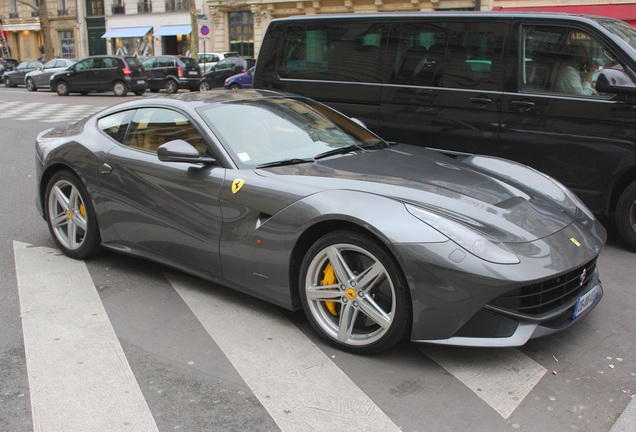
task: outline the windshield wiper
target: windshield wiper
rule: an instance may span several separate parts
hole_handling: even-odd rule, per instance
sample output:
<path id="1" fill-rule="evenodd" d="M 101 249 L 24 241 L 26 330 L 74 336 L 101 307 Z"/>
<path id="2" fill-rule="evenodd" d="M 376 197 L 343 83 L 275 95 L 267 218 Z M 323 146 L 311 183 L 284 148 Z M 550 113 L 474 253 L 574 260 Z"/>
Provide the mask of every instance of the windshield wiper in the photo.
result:
<path id="1" fill-rule="evenodd" d="M 356 150 L 364 150 L 364 147 L 360 145 L 347 145 L 349 146 L 342 147 L 324 152 L 319 154 L 314 157 L 314 161 L 320 159 L 334 155 L 343 154 L 349 153 Z"/>
<path id="2" fill-rule="evenodd" d="M 269 167 L 273 167 L 291 165 L 305 163 L 309 162 L 313 162 L 313 159 L 309 159 L 291 158 L 292 159 L 288 159 L 270 162 L 259 165 L 255 168 L 257 169 Z"/>

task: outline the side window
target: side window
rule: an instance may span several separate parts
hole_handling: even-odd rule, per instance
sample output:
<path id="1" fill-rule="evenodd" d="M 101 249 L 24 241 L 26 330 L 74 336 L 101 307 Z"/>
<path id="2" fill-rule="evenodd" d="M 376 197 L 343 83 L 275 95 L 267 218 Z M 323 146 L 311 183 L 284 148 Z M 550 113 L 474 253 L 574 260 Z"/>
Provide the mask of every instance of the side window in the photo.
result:
<path id="1" fill-rule="evenodd" d="M 623 70 L 623 66 L 610 51 L 604 48 L 602 44 L 589 34 L 580 30 L 568 27 L 544 26 L 522 26 L 520 91 L 524 92 L 547 93 L 554 93 L 597 98 L 610 98 L 614 95 L 598 94 L 595 89 L 596 78 L 601 70 L 610 68 Z"/>
<path id="2" fill-rule="evenodd" d="M 503 23 L 451 23 L 438 24 L 426 23 L 401 23 L 395 26 L 392 36 L 394 59 L 390 82 L 394 84 L 473 89 L 497 90 L 501 87 L 502 37 L 505 30 Z"/>
<path id="3" fill-rule="evenodd" d="M 137 110 L 131 122 L 131 131 L 126 144 L 133 148 L 153 153 L 156 153 L 159 146 L 167 142 L 178 139 L 183 139 L 198 149 L 201 155 L 205 155 L 206 149 L 205 141 L 192 125 L 188 118 L 181 114 L 172 110 L 160 108 L 147 108 Z"/>
<path id="4" fill-rule="evenodd" d="M 146 59 L 142 64 L 145 68 L 149 69 L 154 67 L 155 59 L 153 58 L 148 58 L 150 59 Z"/>
<path id="5" fill-rule="evenodd" d="M 116 68 L 118 63 L 117 59 L 111 58 L 103 58 L 103 68 Z"/>
<path id="6" fill-rule="evenodd" d="M 98 129 L 120 143 L 124 144 L 127 130 L 132 115 L 132 111 L 127 111 L 118 113 L 104 117 L 98 120 Z"/>
<path id="7" fill-rule="evenodd" d="M 172 58 L 168 57 L 160 57 L 157 61 L 157 67 L 170 67 L 174 66 L 174 61 Z"/>
<path id="8" fill-rule="evenodd" d="M 279 69 L 279 75 L 283 78 L 290 78 L 358 82 L 381 82 L 383 69 L 380 62 L 381 49 L 388 36 L 388 25 L 368 22 L 345 22 L 339 21 L 332 24 L 317 24 L 299 25 L 291 27 L 286 31 Z"/>

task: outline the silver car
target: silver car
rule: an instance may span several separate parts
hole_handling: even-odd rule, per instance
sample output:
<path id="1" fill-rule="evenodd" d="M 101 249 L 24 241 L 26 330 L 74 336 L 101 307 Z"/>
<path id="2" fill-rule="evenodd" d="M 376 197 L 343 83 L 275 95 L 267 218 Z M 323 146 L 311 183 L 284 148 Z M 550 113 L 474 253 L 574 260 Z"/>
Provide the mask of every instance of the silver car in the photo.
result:
<path id="1" fill-rule="evenodd" d="M 77 62 L 77 59 L 63 59 L 54 59 L 49 61 L 40 69 L 30 72 L 25 75 L 24 83 L 28 91 L 36 91 L 39 89 L 45 89 L 50 90 L 50 77 L 56 72 L 65 70 Z"/>
<path id="2" fill-rule="evenodd" d="M 336 346 L 355 353 L 374 353 L 388 348 L 406 338 L 416 342 L 479 346 L 517 346 L 533 338 L 557 332 L 579 321 L 597 305 L 603 294 L 596 260 L 607 236 L 602 226 L 572 193 L 550 178 L 521 164 L 493 157 L 453 153 L 446 154 L 421 147 L 387 143 L 356 122 L 311 99 L 262 90 L 222 91 L 137 100 L 109 108 L 77 123 L 44 131 L 36 138 L 37 204 L 58 247 L 69 256 L 82 260 L 104 248 L 155 261 L 266 300 L 292 310 L 303 309 L 317 333 Z"/>

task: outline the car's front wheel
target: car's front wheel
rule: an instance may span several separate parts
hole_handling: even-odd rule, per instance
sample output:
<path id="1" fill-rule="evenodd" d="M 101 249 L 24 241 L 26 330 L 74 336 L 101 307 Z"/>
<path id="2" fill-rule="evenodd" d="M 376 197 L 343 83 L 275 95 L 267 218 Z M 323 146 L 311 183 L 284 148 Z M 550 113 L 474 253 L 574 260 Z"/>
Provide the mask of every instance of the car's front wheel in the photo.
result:
<path id="1" fill-rule="evenodd" d="M 70 91 L 70 88 L 68 84 L 64 81 L 59 81 L 55 86 L 56 93 L 60 96 L 65 96 L 69 95 Z"/>
<path id="2" fill-rule="evenodd" d="M 616 210 L 615 219 L 617 228 L 621 236 L 630 248 L 636 251 L 636 182 L 633 182 L 624 190 L 619 199 Z"/>
<path id="3" fill-rule="evenodd" d="M 229 86 L 230 91 L 231 90 L 239 90 L 241 88 L 238 84 L 234 83 Z"/>
<path id="4" fill-rule="evenodd" d="M 59 171 L 48 181 L 45 197 L 46 220 L 52 236 L 57 246 L 68 256 L 78 259 L 83 259 L 95 254 L 98 250 L 101 242 L 95 213 L 86 188 L 78 177 L 69 171 Z"/>
<path id="5" fill-rule="evenodd" d="M 32 78 L 27 78 L 25 84 L 28 91 L 37 91 L 37 88 Z"/>
<path id="6" fill-rule="evenodd" d="M 112 90 L 116 97 L 117 96 L 122 97 L 126 95 L 128 91 L 128 89 L 125 83 L 121 81 L 116 81 L 113 85 Z"/>
<path id="7" fill-rule="evenodd" d="M 394 260 L 382 246 L 369 237 L 354 231 L 336 231 L 324 236 L 312 245 L 303 260 L 300 279 L 300 295 L 304 310 L 311 324 L 320 335 L 333 344 L 347 351 L 363 354 L 380 352 L 403 340 L 409 332 L 412 308 L 407 284 L 401 271 Z"/>
<path id="8" fill-rule="evenodd" d="M 210 84 L 206 81 L 202 81 L 200 84 L 199 89 L 201 91 L 209 91 L 211 87 L 210 88 Z"/>
<path id="9" fill-rule="evenodd" d="M 174 80 L 170 79 L 166 81 L 165 85 L 165 89 L 166 93 L 171 94 L 173 94 L 177 92 L 178 90 L 178 86 L 176 82 Z"/>

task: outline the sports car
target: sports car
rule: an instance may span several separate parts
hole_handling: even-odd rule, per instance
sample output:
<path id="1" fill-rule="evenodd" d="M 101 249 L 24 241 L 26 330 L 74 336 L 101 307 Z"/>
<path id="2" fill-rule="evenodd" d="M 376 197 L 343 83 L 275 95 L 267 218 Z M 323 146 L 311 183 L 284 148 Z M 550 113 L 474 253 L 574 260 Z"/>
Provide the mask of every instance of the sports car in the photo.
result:
<path id="1" fill-rule="evenodd" d="M 36 141 L 37 207 L 58 247 L 71 258 L 85 259 L 103 248 L 151 260 L 265 300 L 291 310 L 303 309 L 316 333 L 339 348 L 361 354 L 378 353 L 405 339 L 417 342 L 471 346 L 519 346 L 534 338 L 564 329 L 586 316 L 603 297 L 596 260 L 607 237 L 603 228 L 578 198 L 556 181 L 524 165 L 492 157 L 451 153 L 383 141 L 358 122 L 308 98 L 263 90 L 219 91 L 144 98 L 111 107 L 75 123 L 41 132 Z"/>

